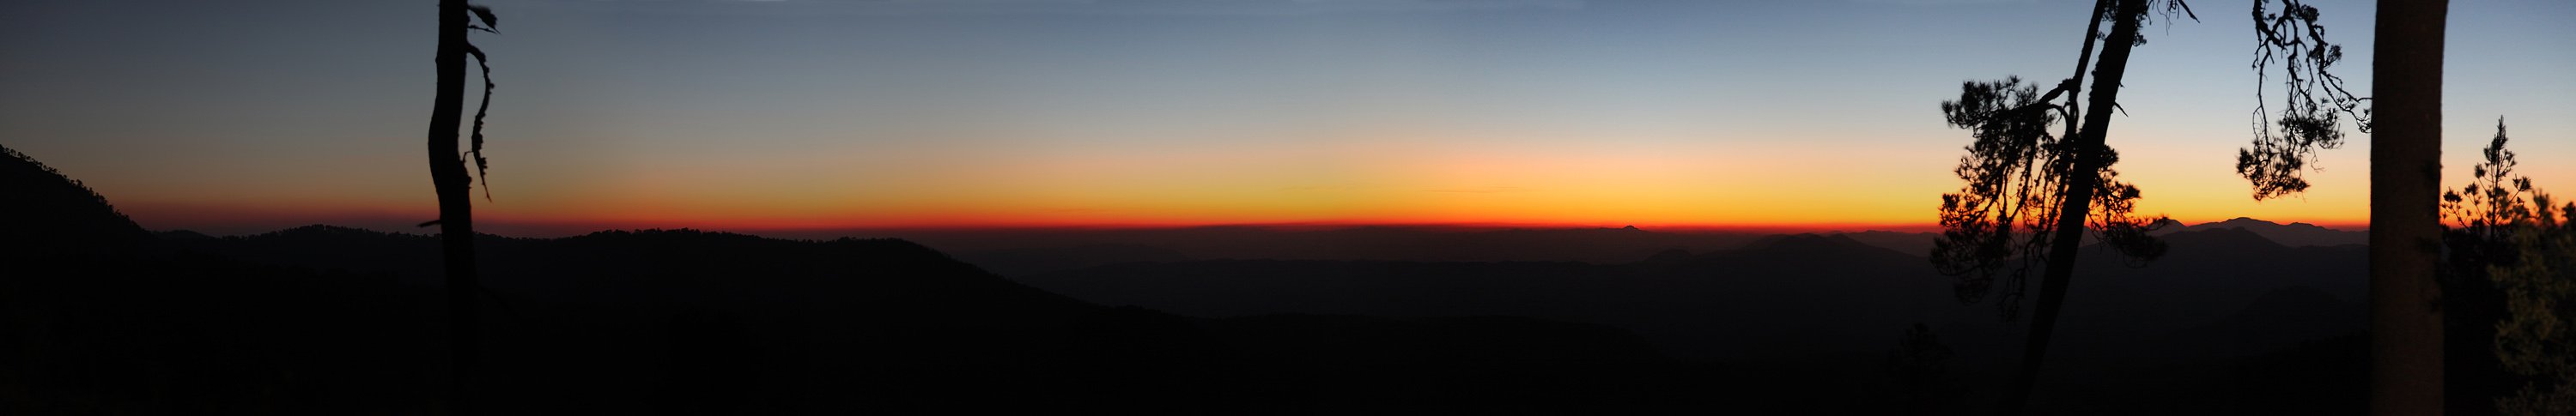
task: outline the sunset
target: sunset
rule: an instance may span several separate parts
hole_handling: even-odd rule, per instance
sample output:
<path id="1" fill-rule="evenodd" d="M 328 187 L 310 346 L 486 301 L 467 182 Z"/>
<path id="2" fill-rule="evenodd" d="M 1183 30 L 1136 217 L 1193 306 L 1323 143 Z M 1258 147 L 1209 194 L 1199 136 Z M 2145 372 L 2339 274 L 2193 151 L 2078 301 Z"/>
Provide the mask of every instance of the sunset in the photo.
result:
<path id="1" fill-rule="evenodd" d="M 2080 32 L 2086 2 L 1596 2 L 1544 0 L 1279 2 L 505 2 L 512 28 L 477 42 L 493 56 L 490 201 L 477 201 L 498 232 L 568 222 L 647 228 L 719 229 L 1339 223 L 1488 223 L 1687 226 L 1846 224 L 1930 227 L 1967 132 L 1943 125 L 1934 106 L 1963 80 L 2055 75 L 2072 51 L 2064 33 Z M 235 5 L 40 3 L 15 6 L 4 133 L 20 148 L 102 190 L 146 228 L 259 232 L 298 224 L 359 222 L 384 228 L 434 217 L 414 146 L 425 83 L 421 6 L 377 1 Z M 2344 225 L 2364 223 L 2368 141 L 2322 152 L 2313 190 L 2292 199 L 2256 202 L 2233 169 L 2233 150 L 2244 147 L 2260 86 L 2250 60 L 2244 13 L 2200 11 L 2200 21 L 2155 22 L 2153 46 L 2141 47 L 2111 145 L 2122 151 L 2121 175 L 2147 191 L 2139 210 L 2195 223 L 2238 217 Z M 2512 124 L 2526 173 L 2545 185 L 2575 179 L 2576 134 L 2576 103 L 2546 98 L 2576 94 L 2564 70 L 2576 61 L 2565 3 L 2463 2 L 2449 58 L 2459 64 L 2447 84 L 2450 175 L 2461 175 L 2499 115 Z M 2370 61 L 2367 2 L 2323 6 L 2352 63 Z M 2369 85 L 2366 65 L 2346 64 L 2341 73 L 2354 85 Z"/>
<path id="2" fill-rule="evenodd" d="M 2576 349 L 2544 316 L 2575 262 L 2576 206 L 2547 193 L 2576 185 L 2576 2 L 2557 0 L 1085 0 L 736 0 L 32 1 L 0 5 L 0 142 L 9 152 L 12 256 L 59 260 L 0 283 L 27 328 L 109 328 L 0 336 L 0 347 L 73 351 L 0 362 L 0 390 L 1 414 L 258 412 L 245 386 L 291 390 L 317 413 L 958 413 L 1423 413 L 2018 414 L 2256 414 L 2432 411 L 2479 415 L 2576 408 L 2576 371 L 2526 363 Z M 255 326 L 230 353 L 346 346 L 310 360 L 76 376 L 71 363 L 230 362 L 145 348 L 83 355 L 86 347 L 199 343 L 148 329 L 196 310 L 226 311 L 173 327 Z M 174 373 L 221 382 L 97 388 L 83 380 Z M 2387 305 L 2458 301 L 2399 328 Z M 986 390 L 1074 403 L 970 406 Z M 287 380 L 321 367 L 351 384 L 350 393 Z M 1159 388 L 1206 397 L 1206 403 L 1133 397 Z M 535 391 L 550 382 L 592 389 L 550 397 Z M 2271 196 L 2265 178 L 2305 180 Z"/>

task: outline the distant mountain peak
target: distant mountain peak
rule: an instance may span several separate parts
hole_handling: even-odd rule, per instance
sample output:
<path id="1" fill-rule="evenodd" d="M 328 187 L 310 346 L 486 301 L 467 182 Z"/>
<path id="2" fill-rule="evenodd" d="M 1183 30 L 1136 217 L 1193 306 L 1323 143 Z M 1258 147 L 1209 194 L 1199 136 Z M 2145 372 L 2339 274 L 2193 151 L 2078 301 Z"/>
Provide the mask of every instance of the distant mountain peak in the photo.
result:
<path id="1" fill-rule="evenodd" d="M 2284 224 L 2248 217 L 2238 217 L 2229 220 L 2198 224 L 2191 227 L 2206 227 L 2210 226 L 2227 227 L 2280 227 L 2326 229 L 2322 227 L 2302 222 L 2295 222 Z"/>
<path id="2" fill-rule="evenodd" d="M 2218 222 L 2200 224 L 2197 226 L 2208 226 L 2212 225 L 2227 226 L 2281 226 L 2282 224 L 2249 217 L 2238 217 Z"/>

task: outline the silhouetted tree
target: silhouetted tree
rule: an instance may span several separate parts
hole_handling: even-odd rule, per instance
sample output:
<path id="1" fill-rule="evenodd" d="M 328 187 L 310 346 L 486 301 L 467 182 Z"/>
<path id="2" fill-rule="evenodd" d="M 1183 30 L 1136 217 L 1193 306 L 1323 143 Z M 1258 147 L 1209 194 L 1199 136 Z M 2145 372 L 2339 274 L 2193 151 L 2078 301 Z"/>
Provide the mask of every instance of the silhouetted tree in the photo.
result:
<path id="1" fill-rule="evenodd" d="M 2377 99 L 2355 97 L 2326 69 L 2341 58 L 2341 49 L 2324 41 L 2318 10 L 2295 0 L 2283 0 L 2280 13 L 2266 13 L 2265 1 L 2257 1 L 2253 10 L 2260 45 L 2254 66 L 2259 69 L 2281 62 L 2285 76 L 2285 107 L 2279 119 L 2266 124 L 2264 108 L 2258 105 L 2254 146 L 2239 151 L 2238 171 L 2252 182 L 2258 200 L 2300 192 L 2310 186 L 2299 174 L 2314 159 L 2316 149 L 2333 149 L 2342 143 L 2338 115 L 2352 115 L 2362 132 L 2374 134 L 2372 178 L 2372 297 L 2374 349 L 2374 412 L 2380 414 L 2422 414 L 2441 407 L 2441 312 L 2433 304 L 2441 295 L 2433 277 L 2440 233 L 2436 210 L 2439 156 L 2441 49 L 2448 0 L 2396 0 L 2379 2 L 2373 91 Z M 2372 110 L 2359 107 L 2364 100 L 2377 101 L 2384 123 L 2373 133 Z"/>
<path id="2" fill-rule="evenodd" d="M 2553 198 L 2533 185 L 2529 178 L 2514 175 L 2514 153 L 2504 148 L 2509 139 L 2500 119 L 2497 134 L 2483 151 L 2484 161 L 2474 168 L 2475 180 L 2463 189 L 2444 192 L 2442 207 L 2446 222 L 2456 226 L 2447 231 L 2453 249 L 2450 284 L 2463 289 L 2494 289 L 2496 299 L 2476 299 L 2502 303 L 2498 311 L 2471 314 L 2479 320 L 2467 324 L 2491 326 L 2493 363 L 2522 378 L 2523 385 L 2509 396 L 2491 398 L 2496 411 L 2510 415 L 2576 415 L 2576 327 L 2576 277 L 2568 273 L 2576 268 L 2576 203 L 2555 207 Z M 2462 304 L 2461 300 L 2445 299 L 2445 306 L 2488 306 Z"/>
<path id="3" fill-rule="evenodd" d="M 452 399 L 455 413 L 466 413 L 468 379 L 476 345 L 476 317 L 471 299 L 479 287 L 473 241 L 475 233 L 471 216 L 470 188 L 473 179 L 466 172 L 464 155 L 471 154 L 478 170 L 489 166 L 482 154 L 483 136 L 481 132 L 492 88 L 483 52 L 467 41 L 468 30 L 490 31 L 497 26 L 495 16 L 487 7 L 467 5 L 463 0 L 441 0 L 438 7 L 439 25 L 435 64 L 436 91 L 427 143 L 430 167 L 439 203 L 439 218 L 420 226 L 441 225 L 450 312 Z M 459 154 L 457 142 L 462 103 L 459 91 L 463 86 L 465 69 L 462 60 L 471 54 L 483 68 L 485 76 L 484 100 L 475 117 L 470 151 Z M 480 26 L 468 19 L 480 19 Z"/>
<path id="4" fill-rule="evenodd" d="M 2488 147 L 2481 149 L 2484 161 L 2473 167 L 2474 180 L 2462 189 L 2444 191 L 2442 198 L 2442 214 L 2446 222 L 2457 225 L 2457 229 L 2480 239 L 2492 241 L 2508 240 L 2518 231 L 2512 226 L 2527 225 L 2542 213 L 2551 209 L 2544 203 L 2534 207 L 2534 200 L 2546 200 L 2548 196 L 2536 189 L 2528 177 L 2513 175 L 2518 164 L 2515 153 L 2504 148 L 2509 140 L 2505 123 L 2499 118 L 2498 130 Z"/>
<path id="5" fill-rule="evenodd" d="M 2283 64 L 2287 93 L 2281 118 L 2267 125 L 2262 106 L 2256 112 L 2256 138 L 2251 148 L 2240 149 L 2238 171 L 2252 182 L 2257 200 L 2299 192 L 2309 187 L 2299 174 L 2312 161 L 2315 150 L 2337 148 L 2341 142 L 2338 114 L 2352 115 L 2363 132 L 2372 134 L 2370 268 L 2373 350 L 2373 415 L 2436 415 L 2442 407 L 2443 385 L 2441 291 L 2434 277 L 2442 246 L 2439 213 L 2440 99 L 2447 0 L 2390 0 L 2378 1 L 2371 98 L 2353 97 L 2326 68 L 2341 58 L 2340 48 L 2324 41 L 2318 10 L 2297 0 L 2281 0 L 2281 12 L 2267 14 L 2264 0 L 2257 0 L 2253 12 L 2260 45 L 2254 65 L 2259 71 L 2276 62 Z M 2375 108 L 2359 107 L 2367 99 Z"/>
<path id="6" fill-rule="evenodd" d="M 2252 67 L 2260 79 L 2269 80 L 2275 69 L 2282 74 L 2283 104 L 2278 119 L 2272 118 L 2262 87 L 2257 86 L 2252 147 L 2239 149 L 2237 172 L 2253 184 L 2256 201 L 2303 192 L 2311 185 L 2301 175 L 2314 161 L 2317 150 L 2338 148 L 2343 144 L 2342 117 L 2350 114 L 2360 132 L 2370 133 L 2369 110 L 2361 104 L 2369 98 L 2357 97 L 2346 88 L 2342 79 L 2331 72 L 2331 67 L 2342 59 L 2342 48 L 2325 40 L 2320 10 L 2296 0 L 2280 0 L 2281 10 L 2273 13 L 2265 6 L 2273 0 L 2254 0 L 2252 10 L 2258 43 Z"/>
<path id="7" fill-rule="evenodd" d="M 2026 403 L 2053 332 L 2085 229 L 2098 230 L 2099 240 L 2135 261 L 2153 260 L 2165 251 L 2164 243 L 2146 234 L 2163 222 L 2129 217 L 2140 189 L 2115 181 L 2117 154 L 2104 144 L 2111 108 L 2117 108 L 2117 96 L 2132 49 L 2145 41 L 2139 30 L 2159 8 L 2166 18 L 2192 15 L 2180 0 L 2099 0 L 2090 19 L 2075 74 L 2044 95 L 2012 78 L 1992 83 L 1965 82 L 1961 98 L 1941 105 L 1950 125 L 1973 130 L 1977 140 L 1954 172 L 1967 183 L 1959 193 L 1944 194 L 1940 220 L 1945 228 L 1931 255 L 1938 270 L 1960 278 L 1956 294 L 1962 302 L 1973 303 L 1999 291 L 1998 305 L 2006 321 L 2016 319 L 2030 267 L 2041 266 L 2044 273 L 2021 365 L 2004 397 L 2004 413 L 2017 415 Z M 2093 73 L 2089 105 L 2097 111 L 2083 114 L 2076 102 L 2096 40 L 2106 40 Z M 2065 138 L 2049 136 L 2047 127 L 2062 120 L 2069 122 Z M 2113 23 L 2107 36 L 2099 31 L 2103 20 Z M 2060 93 L 2068 96 L 2065 106 L 2051 103 Z"/>

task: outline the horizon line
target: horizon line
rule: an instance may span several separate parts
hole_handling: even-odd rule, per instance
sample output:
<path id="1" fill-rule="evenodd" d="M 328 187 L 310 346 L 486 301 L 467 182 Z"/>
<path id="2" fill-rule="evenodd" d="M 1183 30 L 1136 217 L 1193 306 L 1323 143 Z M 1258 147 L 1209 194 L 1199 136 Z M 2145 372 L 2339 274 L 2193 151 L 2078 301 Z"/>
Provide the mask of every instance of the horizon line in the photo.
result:
<path id="1" fill-rule="evenodd" d="M 684 229 L 754 235 L 776 238 L 808 239 L 831 234 L 854 236 L 858 234 L 919 233 L 1031 233 L 1098 232 L 1238 228 L 1288 232 L 1327 231 L 1369 228 L 1415 229 L 1442 232 L 1482 232 L 1516 230 L 1636 229 L 1649 232 L 1704 234 L 1745 234 L 1856 233 L 1876 231 L 1912 233 L 1943 231 L 1938 223 L 1827 222 L 1751 224 L 1696 223 L 1509 222 L 1387 222 L 1341 221 L 1179 224 L 1171 223 L 1086 223 L 822 225 L 790 226 L 739 224 L 670 224 L 662 225 L 618 224 L 624 221 L 576 222 L 506 221 L 479 221 L 477 233 L 512 237 L 548 238 L 584 235 L 604 231 L 669 230 Z M 429 234 L 413 227 L 324 221 L 240 233 L 254 224 L 192 224 L 217 226 L 208 234 L 218 236 L 252 235 L 314 225 L 326 225 L 398 233 Z M 2338 231 L 2368 231 L 2368 223 L 2255 220 L 2285 225 L 2306 224 Z M 192 226 L 146 228 L 155 232 L 176 231 L 198 232 Z M 2220 223 L 2231 220 L 2180 223 L 2190 226 Z"/>

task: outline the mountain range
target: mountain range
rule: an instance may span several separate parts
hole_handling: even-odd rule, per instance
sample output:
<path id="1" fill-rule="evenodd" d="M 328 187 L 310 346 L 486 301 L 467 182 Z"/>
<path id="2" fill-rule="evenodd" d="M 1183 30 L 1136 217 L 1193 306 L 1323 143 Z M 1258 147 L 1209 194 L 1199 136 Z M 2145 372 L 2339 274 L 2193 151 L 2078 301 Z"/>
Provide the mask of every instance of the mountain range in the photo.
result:
<path id="1" fill-rule="evenodd" d="M 2299 222 L 2284 224 L 2245 217 L 2240 217 L 2229 220 L 2191 225 L 2169 219 L 2159 224 L 2161 228 L 2149 234 L 2159 236 L 2183 232 L 2219 229 L 2240 228 L 2278 244 L 2294 247 L 2307 246 L 2334 246 L 2352 244 L 2367 244 L 2367 232 L 2340 230 Z M 1874 246 L 1884 247 L 1919 256 L 1928 256 L 1939 234 L 1926 232 L 1915 233 L 1873 230 L 1853 233 L 1834 232 Z M 2084 241 L 2091 242 L 2091 235 Z"/>
<path id="2" fill-rule="evenodd" d="M 1154 229 L 923 231 L 897 233 L 1005 276 L 1017 277 L 1126 262 L 1241 259 L 1457 262 L 1560 261 L 1611 264 L 1636 262 L 1669 250 L 1704 252 L 1741 248 L 1770 234 L 1654 231 L 1635 227 L 1607 228 L 1465 230 L 1448 228 L 1380 226 L 1317 230 L 1276 229 L 1240 226 Z M 2286 247 L 2366 244 L 2366 232 L 2337 230 L 2304 223 L 2282 224 L 2242 217 L 2230 220 L 2192 225 L 2169 221 L 2156 235 L 2239 227 Z M 1842 235 L 1860 243 L 1918 256 L 1928 256 L 1938 233 L 1870 230 L 1859 232 L 1825 232 L 1821 235 Z"/>
<path id="3" fill-rule="evenodd" d="M 481 340 L 462 384 L 483 413 L 960 413 L 1589 413 L 1886 414 L 1923 392 L 1887 383 L 1891 342 L 1911 323 L 1928 323 L 1958 355 L 1940 392 L 1942 412 L 1975 412 L 2015 351 L 2017 332 L 1995 318 L 1990 304 L 1962 305 L 1923 258 L 1846 234 L 1752 235 L 1657 233 L 1629 228 L 1441 233 L 1378 228 L 1305 233 L 1221 229 L 1192 231 L 1252 237 L 1173 247 L 1065 237 L 1076 253 L 991 247 L 987 268 L 911 241 L 888 239 L 785 240 L 698 230 L 624 230 L 545 240 L 476 235 L 486 287 L 476 288 Z M 11 150 L 0 162 L 0 240 L 11 255 L 0 288 L 0 414 L 440 413 L 448 410 L 447 315 L 437 237 L 317 225 L 243 237 L 145 231 L 81 184 Z M 2334 371 L 2358 367 L 2346 334 L 2359 327 L 2360 247 L 2287 247 L 2234 227 L 2169 233 L 2173 254 L 2142 269 L 2089 249 L 2070 297 L 2051 385 L 2035 410 L 2079 413 L 2147 409 L 2221 414 L 2256 409 L 2337 413 L 2358 389 Z M 2226 379 L 2328 387 L 2311 396 L 2239 394 Z M 2128 380 L 2204 381 L 2149 386 Z"/>
<path id="4" fill-rule="evenodd" d="M 1726 362 L 1806 362 L 1832 356 L 1865 356 L 1884 349 L 1910 322 L 1930 323 L 1975 375 L 1998 377 L 2018 360 L 2022 330 L 2000 319 L 1993 300 L 1966 306 L 1952 295 L 1953 278 L 1935 273 L 1925 258 L 1864 242 L 1848 234 L 1776 235 L 1758 238 L 1740 248 L 1706 251 L 1668 250 L 1635 262 L 1607 264 L 1572 262 L 1431 262 L 1364 260 L 1208 260 L 1121 263 L 1018 277 L 1031 286 L 1102 304 L 1131 305 L 1208 318 L 1310 313 L 1405 317 L 1506 315 L 1605 325 L 1631 330 L 1663 353 L 1683 360 Z M 2121 381 L 2152 373 L 2160 377 L 2218 377 L 2239 370 L 2212 364 L 2310 347 L 2315 355 L 2361 348 L 2345 336 L 2363 330 L 2367 249 L 2356 245 L 2289 247 L 2242 227 L 2207 227 L 2164 234 L 2172 249 L 2164 258 L 2137 267 L 2098 246 L 2084 249 L 2051 355 L 2052 374 L 2079 381 L 2044 386 L 2043 393 L 2078 397 L 2105 387 L 2157 392 Z M 2161 401 L 2177 411 L 2226 413 L 2237 396 L 2211 391 L 2195 393 L 2201 399 Z M 2138 396 L 2094 395 L 2091 400 L 2060 402 L 2040 408 L 2082 412 L 2115 410 L 2085 404 L 2134 403 Z"/>
<path id="5" fill-rule="evenodd" d="M 1868 349 L 1912 321 L 1997 328 L 1992 305 L 1964 306 L 1951 293 L 1953 278 L 1934 273 L 1928 260 L 1842 235 L 1801 234 L 1763 237 L 1742 248 L 1694 253 L 1675 250 L 1627 265 L 1568 262 L 1425 262 L 1358 260 L 1219 260 L 1121 263 L 1017 278 L 1032 286 L 1103 304 L 1130 304 L 1192 316 L 1221 317 L 1284 313 L 1328 313 L 1394 316 L 1510 315 L 1607 324 L 1637 330 L 1677 357 L 1775 357 L 1827 349 Z M 2319 294 L 2338 303 L 2301 302 L 2299 308 L 2357 311 L 2365 290 L 2365 251 L 2357 246 L 2285 247 L 2237 227 L 2168 233 L 2172 251 L 2163 259 L 2136 269 L 2092 247 L 2080 261 L 2081 278 L 2071 287 L 2065 327 L 2119 328 L 2113 331 L 2065 330 L 2123 345 L 2196 326 L 2218 324 L 2243 310 L 2264 308 L 2265 294 L 2284 290 Z M 2305 337 L 2319 337 L 2360 328 L 2357 313 L 2311 323 L 2326 335 L 2300 331 L 2289 339 L 2266 341 L 2265 346 L 2286 347 Z M 1753 342 L 1705 337 L 1717 332 L 1794 341 Z"/>

